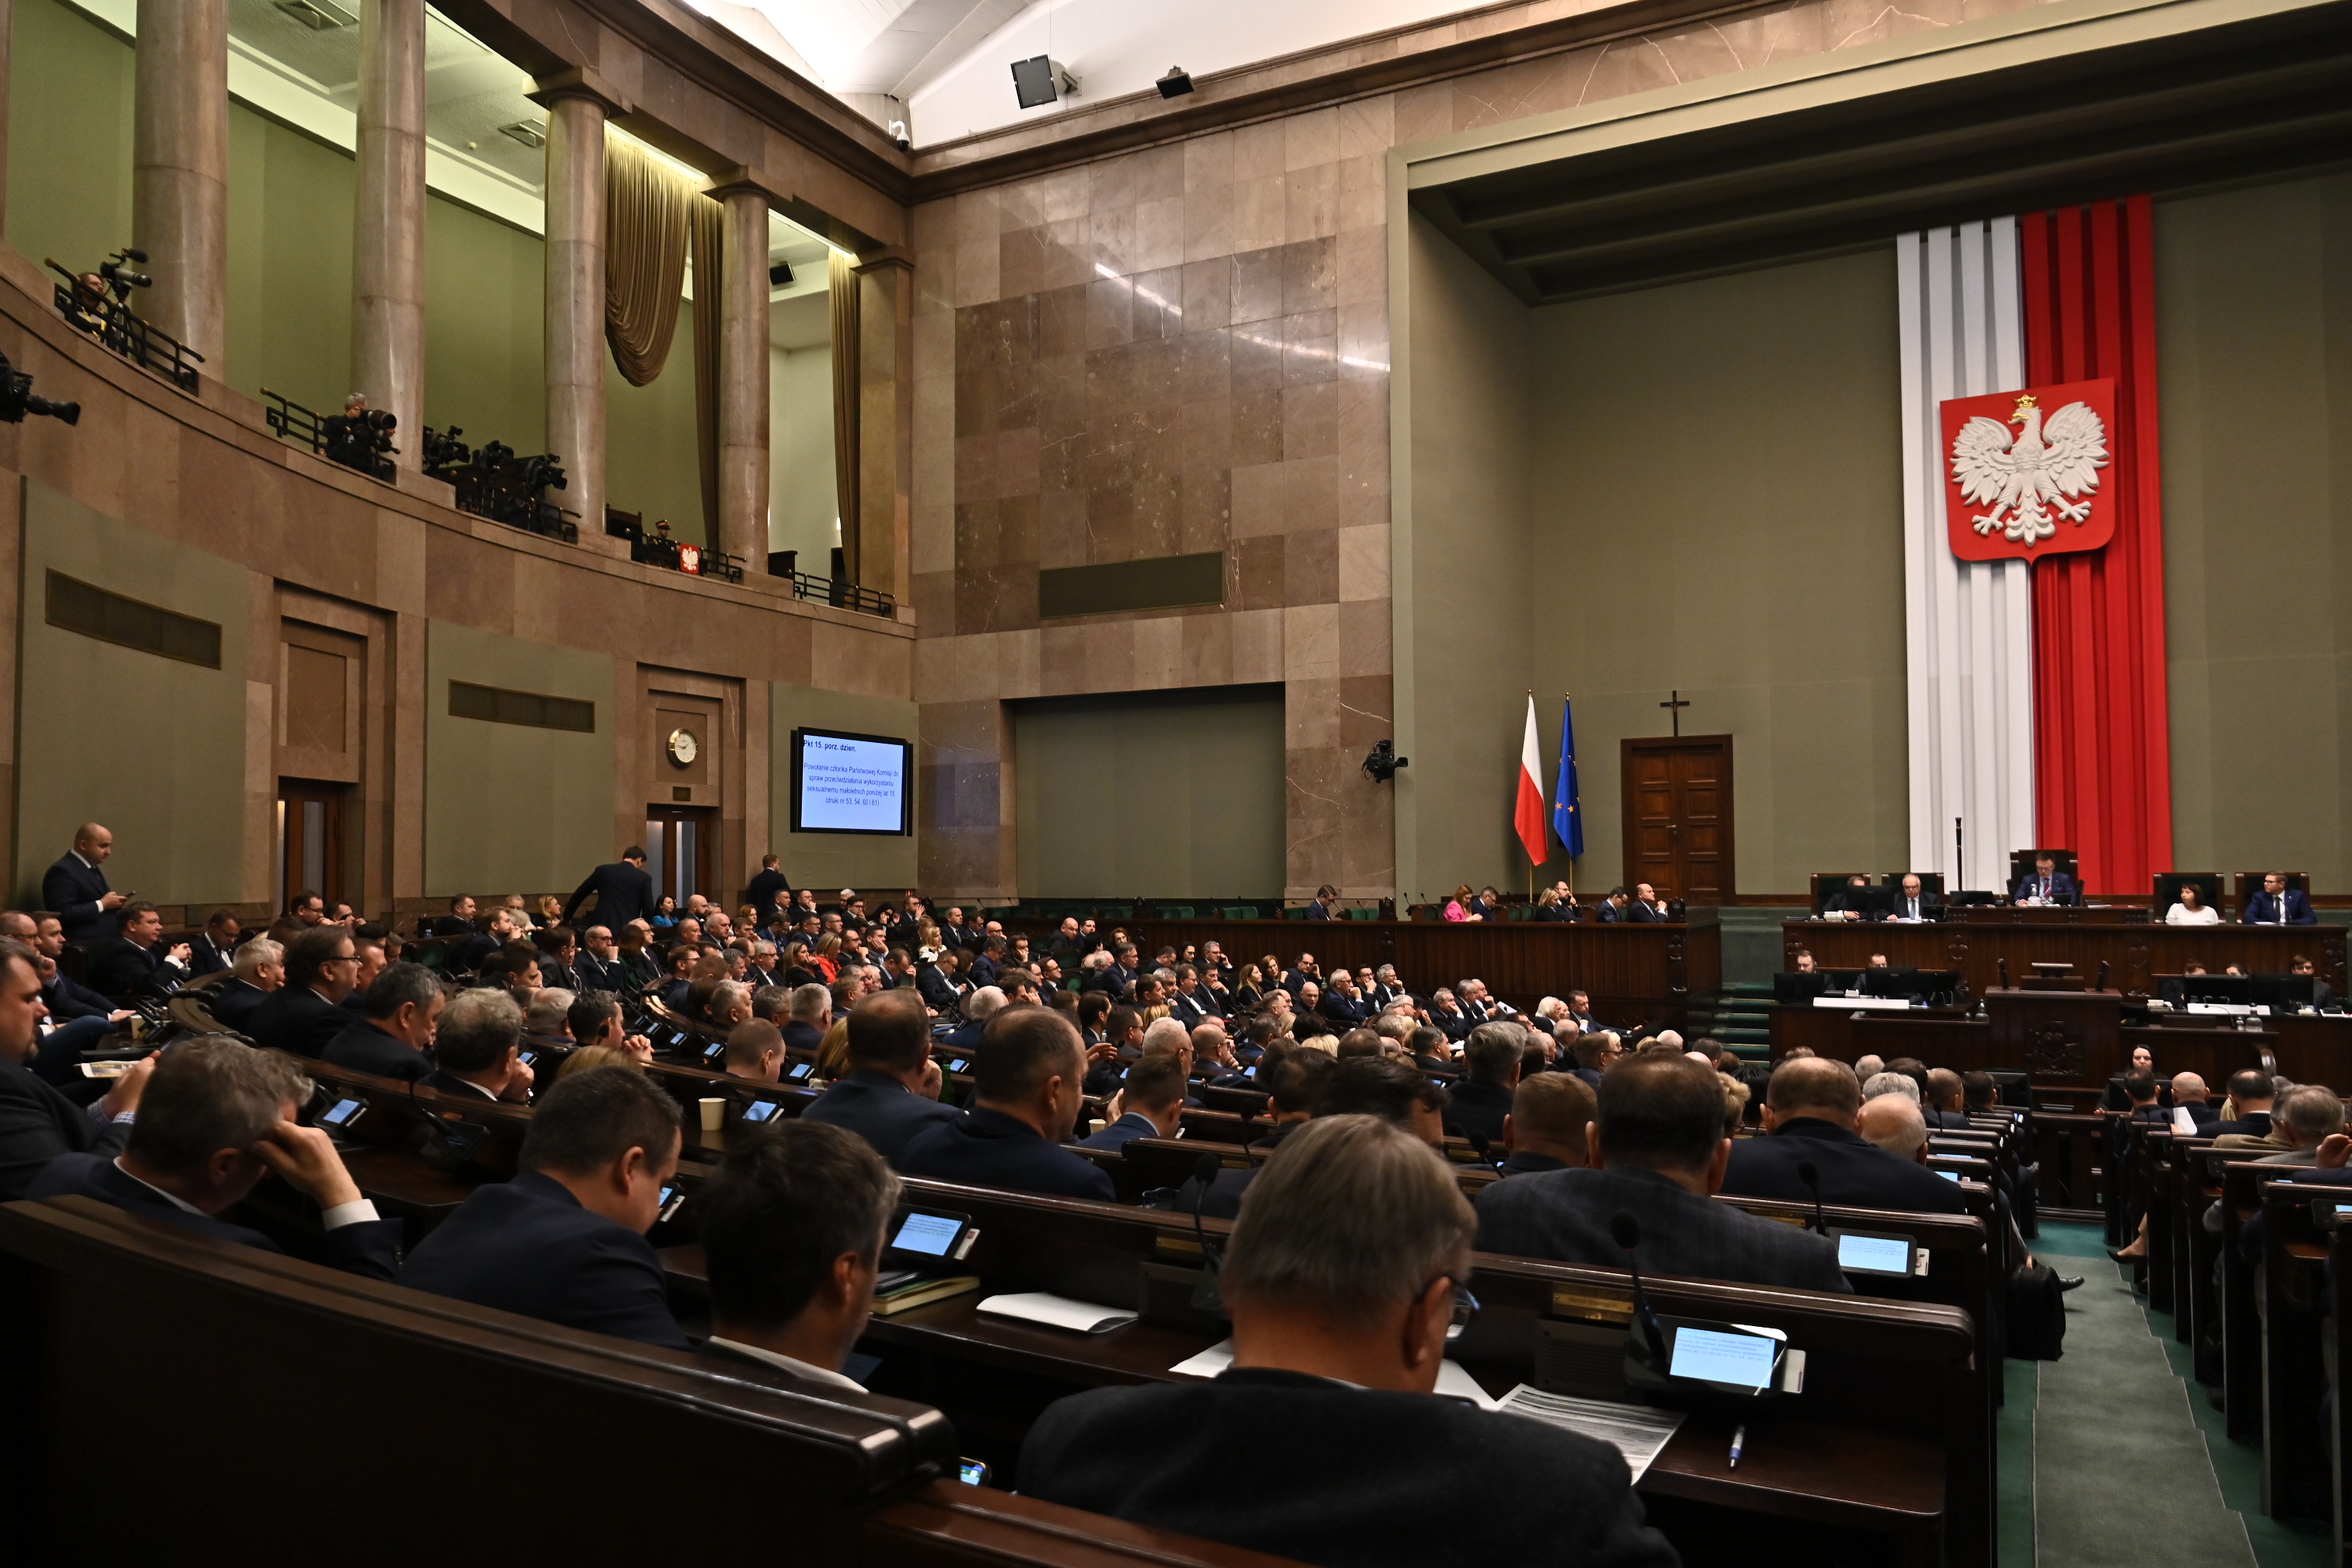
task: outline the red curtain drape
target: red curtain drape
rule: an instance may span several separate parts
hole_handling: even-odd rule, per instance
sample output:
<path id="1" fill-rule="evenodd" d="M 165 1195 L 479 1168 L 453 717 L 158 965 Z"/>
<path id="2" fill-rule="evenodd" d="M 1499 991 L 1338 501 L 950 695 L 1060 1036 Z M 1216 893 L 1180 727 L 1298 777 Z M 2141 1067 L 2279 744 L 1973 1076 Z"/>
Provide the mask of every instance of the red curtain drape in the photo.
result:
<path id="1" fill-rule="evenodd" d="M 2039 846 L 2076 849 L 2085 889 L 2107 894 L 2147 894 L 2154 874 L 2173 869 L 2151 205 L 2145 196 L 2023 216 L 2021 219 L 2028 382 L 2038 385 L 2110 376 L 2116 383 L 2117 430 L 2111 433 L 2112 465 L 2102 479 L 2116 509 L 2114 541 L 2103 551 L 2048 556 L 2032 566 L 2037 837 Z"/>

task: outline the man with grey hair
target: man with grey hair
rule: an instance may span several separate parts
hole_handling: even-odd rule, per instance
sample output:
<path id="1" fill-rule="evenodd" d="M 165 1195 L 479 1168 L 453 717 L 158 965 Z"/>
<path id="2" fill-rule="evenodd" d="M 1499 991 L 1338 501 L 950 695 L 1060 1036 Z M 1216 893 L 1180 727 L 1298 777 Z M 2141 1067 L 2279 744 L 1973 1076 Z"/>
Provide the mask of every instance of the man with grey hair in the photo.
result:
<path id="1" fill-rule="evenodd" d="M 1464 1047 L 1465 1076 L 1452 1087 L 1452 1099 L 1444 1118 L 1446 1133 L 1469 1139 L 1475 1146 L 1498 1147 L 1521 1075 L 1528 1032 L 1517 1023 L 1490 1022 L 1477 1026 L 1470 1034 Z"/>
<path id="2" fill-rule="evenodd" d="M 2273 1137 L 2288 1144 L 2282 1152 L 2262 1155 L 2257 1163 L 2313 1167 L 2322 1143 L 2343 1133 L 2345 1123 L 2343 1101 L 2332 1089 L 2323 1085 L 2308 1084 L 2294 1087 L 2279 1099 L 2273 1117 Z"/>
<path id="3" fill-rule="evenodd" d="M 327 1132 L 295 1121 L 314 1087 L 290 1058 L 217 1036 L 183 1040 L 159 1057 L 138 1105 L 138 1118 L 119 1157 L 100 1152 L 64 1154 L 50 1162 L 26 1195 L 35 1198 L 80 1195 L 212 1237 L 275 1252 L 282 1250 L 268 1237 L 218 1217 L 243 1200 L 265 1173 L 274 1173 L 320 1205 L 330 1265 L 368 1278 L 390 1280 L 397 1274 L 401 1221 L 382 1219 L 352 1179 Z"/>
<path id="4" fill-rule="evenodd" d="M 1856 1119 L 1857 1134 L 1880 1149 L 1913 1163 L 1925 1164 L 1929 1132 L 1921 1108 L 1909 1097 L 1898 1091 L 1882 1090 L 1866 1099 Z"/>
<path id="5" fill-rule="evenodd" d="M 1885 1069 L 1884 1058 L 1874 1054 L 1864 1054 L 1853 1064 L 1853 1071 L 1858 1082 L 1864 1082 Z"/>
<path id="6" fill-rule="evenodd" d="M 525 1012 L 525 1035 L 531 1045 L 568 1049 L 576 1044 L 569 1026 L 569 1009 L 577 998 L 574 991 L 559 987 L 543 987 L 534 994 Z"/>
<path id="7" fill-rule="evenodd" d="M 782 1039 L 788 1047 L 814 1054 L 818 1049 L 832 1021 L 834 998 L 832 991 L 824 984 L 813 983 L 795 987 L 790 994 L 789 1020 L 782 1025 Z"/>
<path id="8" fill-rule="evenodd" d="M 342 1030 L 322 1049 L 321 1059 L 332 1067 L 411 1082 L 424 1079 L 433 1069 L 431 1052 L 446 997 L 441 980 L 423 965 L 404 962 L 386 965 L 362 994 L 362 1019 Z"/>
<path id="9" fill-rule="evenodd" d="M 1305 1124 L 1269 1159 L 1244 1201 L 1218 1283 L 1233 1323 L 1233 1366 L 1214 1380 L 1088 1391 L 1052 1405 L 1032 1428 L 1020 1458 L 1023 1489 L 1034 1497 L 1291 1559 L 1328 1564 L 1470 1562 L 1663 1568 L 1679 1559 L 1644 1519 L 1622 1457 L 1605 1444 L 1549 1426 L 1433 1397 L 1447 1343 L 1477 1310 L 1466 1289 L 1476 1219 L 1445 1161 L 1411 1133 L 1370 1115 L 1335 1115 Z M 1541 1474 L 1544 1485 L 1507 1489 L 1474 1509 L 1460 1506 L 1465 1491 L 1498 1474 Z M 1379 1431 L 1378 1444 L 1330 1443 L 1333 1431 Z M 1236 1453 L 1276 1455 L 1276 1463 L 1235 1465 Z"/>
<path id="10" fill-rule="evenodd" d="M 751 1019 L 752 1016 L 751 989 L 740 981 L 728 979 L 719 981 L 712 989 L 706 1011 L 707 1021 L 715 1028 L 724 1031 Z"/>
<path id="11" fill-rule="evenodd" d="M 1865 1102 L 1890 1094 L 1905 1098 L 1916 1105 L 1920 1098 L 1917 1083 L 1906 1074 L 1891 1071 L 1883 1071 L 1873 1075 L 1862 1082 L 1862 1092 Z"/>
<path id="12" fill-rule="evenodd" d="M 248 1027 L 252 1016 L 269 994 L 284 985 L 285 947 L 268 937 L 256 937 L 245 942 L 236 952 L 229 977 L 212 991 L 205 999 L 208 1012 L 225 1027 L 242 1032 Z"/>
<path id="13" fill-rule="evenodd" d="M 944 1043 L 955 1050 L 969 1053 L 978 1049 L 989 1020 L 1004 1008 L 1007 999 L 1002 988 L 990 984 L 977 987 L 962 999 L 961 1008 L 964 1020 L 945 1037 Z"/>
<path id="14" fill-rule="evenodd" d="M 520 1060 L 520 1050 L 523 1019 L 520 1006 L 502 989 L 478 988 L 461 991 L 446 1006 L 439 1025 L 436 1047 L 436 1069 L 423 1080 L 425 1087 L 446 1093 L 529 1104 L 534 1075 L 531 1067 Z"/>

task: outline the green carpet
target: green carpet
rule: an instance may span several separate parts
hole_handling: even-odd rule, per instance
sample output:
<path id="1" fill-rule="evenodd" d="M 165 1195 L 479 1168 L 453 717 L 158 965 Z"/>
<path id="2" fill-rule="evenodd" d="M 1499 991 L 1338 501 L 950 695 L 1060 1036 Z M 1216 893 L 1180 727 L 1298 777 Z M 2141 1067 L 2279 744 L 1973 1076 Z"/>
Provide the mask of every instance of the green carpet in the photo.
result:
<path id="1" fill-rule="evenodd" d="M 2082 1272 L 2087 1282 L 2070 1297 L 2065 1356 L 2055 1363 L 2009 1363 L 2008 1405 L 2000 1414 L 1999 1557 L 2003 1568 L 2116 1564 L 2140 1568 L 2320 1568 L 2332 1563 L 2325 1528 L 2281 1524 L 2260 1513 L 2260 1447 L 2227 1439 L 2222 1418 L 2191 1378 L 2191 1352 L 2173 1341 L 2170 1315 L 2148 1312 L 2130 1289 L 2130 1274 L 2106 1261 L 2099 1227 L 2045 1223 L 2032 1249 L 2063 1273 Z"/>

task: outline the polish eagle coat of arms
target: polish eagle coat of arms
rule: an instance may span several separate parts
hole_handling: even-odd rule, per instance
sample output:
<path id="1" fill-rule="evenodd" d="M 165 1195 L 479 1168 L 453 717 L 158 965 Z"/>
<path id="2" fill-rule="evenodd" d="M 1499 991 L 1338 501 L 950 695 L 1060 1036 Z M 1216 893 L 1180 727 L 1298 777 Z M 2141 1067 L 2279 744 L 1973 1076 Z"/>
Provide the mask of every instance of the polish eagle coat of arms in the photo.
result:
<path id="1" fill-rule="evenodd" d="M 2051 552 L 2098 549 L 2110 541 L 2114 529 L 2112 497 L 2101 493 L 2101 470 L 2110 466 L 2109 433 L 2113 427 L 2114 383 L 2103 380 L 1947 401 L 1941 406 L 1946 466 L 1948 529 L 1955 553 L 1967 560 L 2034 559 Z"/>

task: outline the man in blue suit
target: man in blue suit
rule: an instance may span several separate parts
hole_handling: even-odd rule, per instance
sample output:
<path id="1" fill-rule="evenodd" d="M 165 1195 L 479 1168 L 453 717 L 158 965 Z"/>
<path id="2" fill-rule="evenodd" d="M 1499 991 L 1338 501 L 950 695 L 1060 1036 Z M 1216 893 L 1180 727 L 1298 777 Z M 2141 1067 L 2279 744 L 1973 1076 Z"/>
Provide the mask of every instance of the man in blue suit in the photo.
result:
<path id="1" fill-rule="evenodd" d="M 2013 900 L 2020 905 L 2032 900 L 2046 904 L 2072 905 L 2079 901 L 2079 890 L 2075 879 L 2071 876 L 2056 870 L 2054 858 L 2047 854 L 2037 855 L 2034 873 L 2021 879 L 2013 892 Z"/>
<path id="2" fill-rule="evenodd" d="M 43 903 L 59 916 L 68 942 L 80 942 L 106 939 L 115 934 L 114 910 L 125 901 L 125 895 L 112 891 L 101 868 L 111 853 L 111 832 L 100 824 L 85 823 L 77 829 L 72 849 L 49 868 L 42 879 Z"/>
<path id="3" fill-rule="evenodd" d="M 1080 1107 L 1087 1058 L 1076 1027 L 1059 1014 L 1041 1006 L 1006 1007 L 990 1020 L 976 1065 L 974 1106 L 962 1121 L 940 1123 L 908 1142 L 897 1162 L 902 1173 L 983 1186 L 1114 1203 L 1117 1195 L 1108 1173 L 1065 1148 Z"/>
<path id="4" fill-rule="evenodd" d="M 2288 888 L 2284 873 L 2265 873 L 2263 890 L 2250 897 L 2242 915 L 2243 923 L 2260 925 L 2313 925 L 2318 923 L 2306 895 L 2299 889 Z"/>
<path id="5" fill-rule="evenodd" d="M 1081 1141 L 1081 1147 L 1118 1150 L 1139 1137 L 1171 1138 L 1177 1135 L 1189 1089 L 1182 1058 L 1173 1054 L 1156 1051 L 1144 1056 L 1127 1070 L 1119 1102 L 1122 1114 L 1102 1131 Z"/>
<path id="6" fill-rule="evenodd" d="M 641 1073 L 620 1067 L 578 1072 L 556 1085 L 536 1107 L 513 1180 L 480 1187 L 416 1248 L 401 1278 L 404 1285 L 583 1330 L 672 1348 L 691 1348 L 667 1308 L 664 1270 L 645 1234 L 660 1216 L 662 1194 L 674 1176 L 681 1146 L 677 1102 Z"/>
<path id="7" fill-rule="evenodd" d="M 212 1237 L 274 1252 L 282 1250 L 267 1236 L 218 1217 L 244 1199 L 265 1173 L 274 1173 L 320 1205 L 331 1266 L 369 1278 L 391 1281 L 397 1272 L 401 1222 L 381 1218 L 349 1174 L 327 1132 L 294 1121 L 313 1086 L 290 1060 L 224 1036 L 184 1040 L 159 1058 L 139 1103 L 137 1121 L 119 1158 L 102 1151 L 60 1154 L 34 1182 L 26 1197 L 83 1195 Z"/>
<path id="8" fill-rule="evenodd" d="M 962 1121 L 964 1111 L 939 1101 L 943 1075 L 929 1053 L 929 1018 L 918 994 L 901 988 L 876 993 L 863 998 L 848 1015 L 847 1071 L 803 1112 L 803 1119 L 839 1126 L 857 1134 L 886 1159 L 894 1162 L 909 1142 L 939 1123 Z"/>

